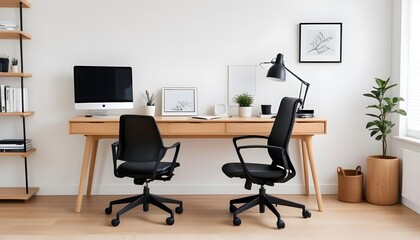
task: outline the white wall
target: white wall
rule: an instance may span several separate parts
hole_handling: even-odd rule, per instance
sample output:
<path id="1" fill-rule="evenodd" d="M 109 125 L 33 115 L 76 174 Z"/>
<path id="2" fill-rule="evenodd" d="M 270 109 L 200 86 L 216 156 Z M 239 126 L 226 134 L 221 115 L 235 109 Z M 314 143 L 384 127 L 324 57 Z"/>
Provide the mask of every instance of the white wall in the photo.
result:
<path id="1" fill-rule="evenodd" d="M 386 78 L 391 75 L 391 36 L 392 0 L 316 0 L 300 0 L 296 1 L 276 0 L 253 1 L 249 0 L 160 0 L 154 1 L 126 0 L 122 1 L 106 0 L 89 0 L 58 1 L 32 0 L 33 8 L 24 10 L 25 29 L 32 34 L 33 40 L 24 42 L 25 58 L 25 69 L 34 76 L 24 81 L 30 90 L 30 107 L 37 114 L 27 119 L 28 135 L 32 139 L 38 151 L 29 157 L 30 185 L 40 187 L 40 194 L 77 194 L 84 140 L 84 136 L 68 135 L 67 119 L 85 113 L 74 110 L 72 67 L 77 64 L 92 65 L 128 65 L 133 67 L 135 95 L 135 108 L 129 113 L 138 113 L 145 101 L 140 94 L 146 90 L 159 93 L 161 87 L 176 86 L 196 86 L 199 90 L 199 114 L 211 114 L 214 103 L 227 102 L 227 65 L 255 65 L 263 61 L 269 61 L 280 52 L 284 54 L 286 66 L 311 84 L 306 107 L 315 109 L 317 116 L 328 120 L 328 135 L 314 137 L 315 154 L 322 193 L 336 193 L 336 167 L 354 168 L 358 165 L 365 167 L 365 156 L 379 152 L 379 144 L 371 139 L 364 127 L 368 119 L 365 115 L 365 106 L 370 102 L 361 95 L 371 89 L 374 77 Z M 237 161 L 230 139 L 166 139 L 167 144 L 178 140 L 183 143 L 179 158 L 181 165 L 172 181 L 167 183 L 155 183 L 154 192 L 171 193 L 244 193 L 242 180 L 226 178 L 220 168 L 225 162 Z M 343 22 L 343 63 L 298 63 L 298 25 L 302 22 Z M 128 193 L 137 190 L 128 179 L 116 179 L 111 171 L 110 140 L 105 140 L 100 143 L 93 190 L 93 194 Z M 297 96 L 299 84 L 291 75 L 286 83 L 277 83 L 264 79 L 265 70 L 259 68 L 257 74 L 257 93 L 255 97 L 254 114 L 258 112 L 259 104 L 273 104 L 274 110 L 283 96 Z M 23 186 L 23 161 L 18 158 L 3 158 L 0 170 L 0 186 Z M 301 172 L 286 185 L 273 187 L 269 192 L 303 193 Z M 20 131 L 18 119 L 0 119 L 1 138 L 18 137 L 15 130 Z M 18 45 L 15 41 L 1 40 L 0 51 L 12 56 L 17 54 Z M 0 9 L 0 19 L 18 18 L 17 11 L 12 9 Z M 302 167 L 295 139 L 290 150 L 298 169 Z M 157 110 L 162 105 L 158 97 Z"/>

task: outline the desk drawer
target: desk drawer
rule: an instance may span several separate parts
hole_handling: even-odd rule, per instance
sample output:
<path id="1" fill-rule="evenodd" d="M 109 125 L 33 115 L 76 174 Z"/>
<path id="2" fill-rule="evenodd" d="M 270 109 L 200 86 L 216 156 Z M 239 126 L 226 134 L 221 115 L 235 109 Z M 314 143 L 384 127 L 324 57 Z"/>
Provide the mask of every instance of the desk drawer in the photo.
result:
<path id="1" fill-rule="evenodd" d="M 168 132 L 168 123 L 157 123 L 158 128 L 161 135 L 166 135 Z"/>
<path id="2" fill-rule="evenodd" d="M 292 134 L 294 135 L 299 134 L 311 134 L 309 135 L 318 134 L 324 134 L 326 133 L 325 124 L 321 122 L 295 122 Z"/>
<path id="3" fill-rule="evenodd" d="M 168 123 L 167 128 L 167 134 L 170 135 L 223 135 L 225 132 L 225 124 L 223 123 L 206 123 L 199 122 L 195 123 Z"/>
<path id="4" fill-rule="evenodd" d="M 270 133 L 273 123 L 259 123 L 255 122 L 257 123 L 226 123 L 226 132 L 229 134 L 243 134 L 247 135 L 258 134 L 268 135 Z"/>
<path id="5" fill-rule="evenodd" d="M 102 122 L 78 122 L 76 123 L 70 123 L 70 128 L 69 130 L 70 134 L 74 134 L 93 135 L 118 135 L 119 133 L 119 123 L 117 122 L 108 123 Z"/>

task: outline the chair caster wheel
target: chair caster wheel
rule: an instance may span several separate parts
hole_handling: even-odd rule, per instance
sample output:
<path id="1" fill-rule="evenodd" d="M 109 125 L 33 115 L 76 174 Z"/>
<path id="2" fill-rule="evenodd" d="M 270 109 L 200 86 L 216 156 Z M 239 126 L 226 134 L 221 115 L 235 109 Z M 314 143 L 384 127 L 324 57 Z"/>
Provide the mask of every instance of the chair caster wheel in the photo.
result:
<path id="1" fill-rule="evenodd" d="M 305 209 L 305 210 L 302 211 L 302 214 L 303 218 L 310 218 L 311 216 L 311 212 Z"/>
<path id="2" fill-rule="evenodd" d="M 112 226 L 116 227 L 117 226 L 120 224 L 120 220 L 118 219 L 113 219 L 111 222 Z"/>
<path id="3" fill-rule="evenodd" d="M 180 206 L 180 207 L 175 208 L 175 212 L 178 214 L 182 214 L 183 212 L 183 207 Z"/>
<path id="4" fill-rule="evenodd" d="M 278 220 L 277 223 L 277 227 L 278 229 L 282 229 L 285 228 L 285 224 L 284 221 L 280 220 Z"/>
<path id="5" fill-rule="evenodd" d="M 105 213 L 108 215 L 110 215 L 112 212 L 112 207 L 109 207 L 105 209 Z"/>
<path id="6" fill-rule="evenodd" d="M 237 209 L 237 207 L 233 205 L 230 205 L 229 210 L 231 213 L 235 212 Z"/>
<path id="7" fill-rule="evenodd" d="M 235 226 L 239 226 L 241 223 L 241 219 L 237 217 L 236 216 L 233 220 L 233 225 Z"/>
<path id="8" fill-rule="evenodd" d="M 167 225 L 173 225 L 174 223 L 174 218 L 172 217 L 168 217 L 166 220 Z"/>

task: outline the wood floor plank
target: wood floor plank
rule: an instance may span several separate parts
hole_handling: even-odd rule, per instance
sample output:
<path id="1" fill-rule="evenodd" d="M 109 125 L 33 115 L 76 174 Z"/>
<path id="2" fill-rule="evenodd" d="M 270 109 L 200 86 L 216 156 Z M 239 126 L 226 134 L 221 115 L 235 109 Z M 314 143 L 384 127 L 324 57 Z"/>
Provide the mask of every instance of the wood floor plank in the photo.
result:
<path id="1" fill-rule="evenodd" d="M 300 209 L 296 209 L 279 206 L 277 208 L 286 224 L 286 228 L 281 230 L 276 228 L 276 218 L 267 208 L 265 213 L 259 213 L 258 208 L 251 209 L 239 215 L 242 221 L 241 225 L 236 227 L 232 225 L 232 216 L 228 209 L 229 200 L 238 197 L 237 195 L 179 195 L 170 197 L 182 200 L 184 204 L 184 211 L 181 215 L 175 214 L 175 224 L 171 226 L 166 225 L 165 220 L 168 214 L 152 206 L 149 212 L 143 212 L 141 207 L 131 211 L 122 216 L 120 226 L 112 227 L 110 222 L 121 207 L 115 205 L 113 214 L 107 216 L 104 211 L 110 201 L 124 196 L 93 196 L 84 199 L 81 213 L 74 213 L 75 196 L 36 196 L 25 202 L 17 201 L 0 201 L 0 239 L 178 239 L 253 239 L 283 239 L 287 238 L 300 239 L 420 239 L 420 215 L 400 204 L 391 206 L 377 206 L 365 202 L 359 203 L 340 203 L 335 195 L 327 195 L 323 196 L 325 212 L 317 212 L 315 196 L 291 195 L 282 195 L 284 198 L 305 204 L 312 213 L 312 217 L 307 219 L 302 218 Z M 175 206 L 170 206 L 173 210 Z"/>

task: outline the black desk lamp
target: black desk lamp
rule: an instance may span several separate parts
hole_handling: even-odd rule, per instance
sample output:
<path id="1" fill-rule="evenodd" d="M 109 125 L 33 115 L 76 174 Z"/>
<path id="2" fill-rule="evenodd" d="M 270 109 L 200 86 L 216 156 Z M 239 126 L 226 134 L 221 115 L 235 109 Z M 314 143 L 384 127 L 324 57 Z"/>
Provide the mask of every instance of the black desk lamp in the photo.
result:
<path id="1" fill-rule="evenodd" d="M 297 117 L 302 118 L 309 117 L 313 117 L 314 115 L 314 110 L 307 110 L 303 109 L 310 84 L 299 77 L 287 68 L 284 64 L 283 58 L 283 54 L 279 53 L 277 56 L 275 61 L 268 62 L 264 62 L 261 64 L 273 64 L 270 68 L 267 73 L 267 77 L 276 79 L 274 80 L 277 81 L 285 81 L 286 79 L 286 70 L 299 80 L 301 83 L 301 85 L 299 93 L 299 98 L 302 99 L 302 103 L 299 107 L 297 111 Z M 301 97 L 302 93 L 303 85 L 305 85 L 305 90 L 304 94 L 303 99 Z"/>

